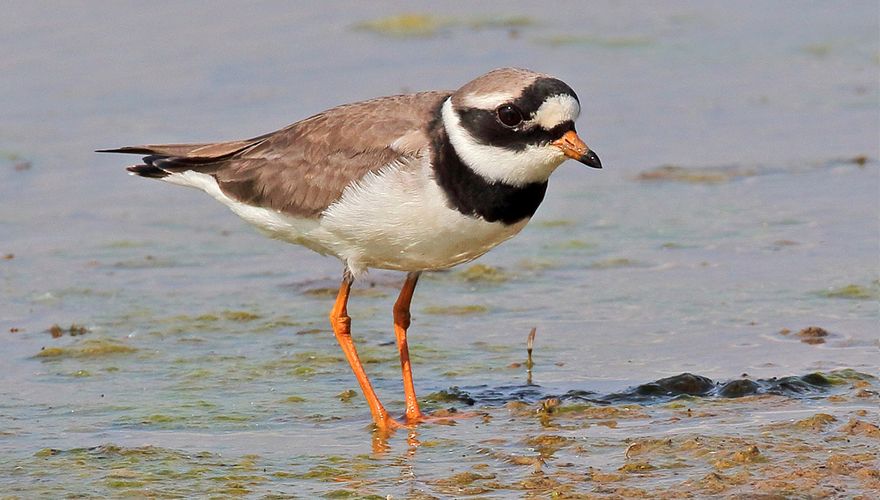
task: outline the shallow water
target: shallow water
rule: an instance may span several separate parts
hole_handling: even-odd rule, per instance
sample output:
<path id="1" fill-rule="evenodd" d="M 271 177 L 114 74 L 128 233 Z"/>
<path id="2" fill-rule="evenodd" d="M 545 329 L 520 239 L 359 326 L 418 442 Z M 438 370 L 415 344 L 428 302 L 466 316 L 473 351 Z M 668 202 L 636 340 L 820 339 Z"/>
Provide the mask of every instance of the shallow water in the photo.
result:
<path id="1" fill-rule="evenodd" d="M 878 487 L 878 355 L 880 351 L 880 201 L 877 6 L 870 2 L 836 6 L 789 4 L 668 3 L 630 9 L 610 3 L 545 6 L 496 2 L 450 4 L 443 13 L 432 4 L 326 3 L 313 13 L 270 2 L 243 10 L 236 4 L 118 3 L 43 7 L 22 2 L 5 7 L 0 64 L 0 343 L 4 360 L 0 386 L 0 493 L 13 496 L 191 494 L 460 496 L 465 494 L 656 495 L 771 493 L 854 496 Z M 522 65 L 558 75 L 578 91 L 585 111 L 577 127 L 607 167 L 597 172 L 566 163 L 554 177 L 546 200 L 525 232 L 470 265 L 424 277 L 416 292 L 410 338 L 417 389 L 430 409 L 454 408 L 480 415 L 382 438 L 372 434 L 366 409 L 325 319 L 341 269 L 337 261 L 261 237 L 204 194 L 123 175 L 127 157 L 93 155 L 93 149 L 131 144 L 229 139 L 257 135 L 342 102 L 409 90 L 454 87 L 493 66 Z M 350 304 L 356 341 L 383 402 L 395 412 L 403 407 L 389 312 L 402 276 L 378 271 L 359 284 Z M 537 327 L 531 383 L 527 383 L 525 339 Z M 406 12 L 435 12 L 434 17 L 393 18 Z M 800 332 L 811 325 L 825 329 L 825 337 Z"/>

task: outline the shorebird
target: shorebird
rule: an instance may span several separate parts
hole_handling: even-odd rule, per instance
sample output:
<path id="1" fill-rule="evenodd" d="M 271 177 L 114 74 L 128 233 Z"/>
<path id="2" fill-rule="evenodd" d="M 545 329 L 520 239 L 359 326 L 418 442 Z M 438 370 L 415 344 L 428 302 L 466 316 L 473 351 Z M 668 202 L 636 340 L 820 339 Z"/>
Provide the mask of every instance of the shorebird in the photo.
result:
<path id="1" fill-rule="evenodd" d="M 598 169 L 602 164 L 574 130 L 581 106 L 574 90 L 558 78 L 524 69 L 500 68 L 478 77 L 454 91 L 433 91 L 385 97 L 335 107 L 274 132 L 246 140 L 215 143 L 129 146 L 100 152 L 141 154 L 143 163 L 127 167 L 131 174 L 201 189 L 272 238 L 298 244 L 325 255 L 337 256 L 344 264 L 343 277 L 329 317 L 331 326 L 369 405 L 373 421 L 382 430 L 428 420 L 420 410 L 413 383 L 407 340 L 412 296 L 421 272 L 445 269 L 474 259 L 523 230 L 544 198 L 550 175 L 567 157 Z M 352 337 L 347 305 L 352 282 L 371 268 L 396 270 L 408 273 L 393 308 L 393 326 L 400 358 L 405 398 L 405 422 L 392 418 L 378 398 L 359 359 Z"/>

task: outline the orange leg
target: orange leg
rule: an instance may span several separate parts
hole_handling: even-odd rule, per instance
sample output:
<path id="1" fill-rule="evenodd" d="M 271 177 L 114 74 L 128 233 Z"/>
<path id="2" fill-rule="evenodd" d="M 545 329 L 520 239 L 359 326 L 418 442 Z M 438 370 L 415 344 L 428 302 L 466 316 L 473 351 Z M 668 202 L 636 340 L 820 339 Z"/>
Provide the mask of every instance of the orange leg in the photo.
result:
<path id="1" fill-rule="evenodd" d="M 407 330 L 410 325 L 410 306 L 412 298 L 420 273 L 411 271 L 407 276 L 398 298 L 393 307 L 394 329 L 400 358 L 405 396 L 406 416 L 408 424 L 423 420 L 423 415 L 420 410 L 415 392 L 407 343 Z"/>
<path id="2" fill-rule="evenodd" d="M 400 359 L 405 397 L 406 415 L 406 424 L 414 424 L 427 422 L 450 423 L 457 418 L 476 416 L 476 413 L 459 413 L 447 415 L 430 416 L 423 414 L 420 410 L 414 387 L 413 379 L 407 341 L 407 330 L 411 322 L 410 307 L 414 291 L 420 275 L 420 272 L 411 272 L 407 276 L 393 309 L 394 328 Z"/>
<path id="3" fill-rule="evenodd" d="M 339 343 L 363 392 L 369 406 L 375 424 L 381 429 L 391 429 L 400 427 L 400 424 L 390 417 L 378 398 L 371 384 L 359 359 L 350 331 L 351 319 L 347 313 L 347 303 L 352 283 L 351 274 L 346 270 L 334 305 L 329 316 L 330 322 Z"/>

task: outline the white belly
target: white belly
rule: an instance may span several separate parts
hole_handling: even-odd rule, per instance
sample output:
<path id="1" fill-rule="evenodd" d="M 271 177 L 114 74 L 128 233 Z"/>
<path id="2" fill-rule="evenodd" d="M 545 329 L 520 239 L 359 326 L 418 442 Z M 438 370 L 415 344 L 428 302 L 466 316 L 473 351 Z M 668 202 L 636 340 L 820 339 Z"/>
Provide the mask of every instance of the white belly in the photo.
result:
<path id="1" fill-rule="evenodd" d="M 319 219 L 293 217 L 270 209 L 247 205 L 230 198 L 223 193 L 212 176 L 190 171 L 165 177 L 166 181 L 201 189 L 229 207 L 238 215 L 271 237 L 305 246 L 320 253 L 334 255 L 343 260 L 356 277 L 370 268 L 377 268 L 408 271 L 444 269 L 476 258 L 521 231 L 528 219 L 509 225 L 464 215 L 446 205 L 445 195 L 431 177 L 430 168 L 424 164 L 407 166 L 392 164 L 348 187 L 341 198 L 327 209 Z"/>
<path id="2" fill-rule="evenodd" d="M 353 271 L 366 267 L 411 271 L 447 268 L 477 258 L 500 243 L 517 234 L 527 223 L 527 219 L 512 225 L 507 225 L 465 215 L 447 206 L 445 195 L 431 177 L 428 165 L 408 166 L 389 165 L 377 173 L 369 175 L 356 185 L 347 189 L 340 200 L 326 210 L 320 224 L 340 240 L 343 248 L 338 255 L 349 264 Z"/>

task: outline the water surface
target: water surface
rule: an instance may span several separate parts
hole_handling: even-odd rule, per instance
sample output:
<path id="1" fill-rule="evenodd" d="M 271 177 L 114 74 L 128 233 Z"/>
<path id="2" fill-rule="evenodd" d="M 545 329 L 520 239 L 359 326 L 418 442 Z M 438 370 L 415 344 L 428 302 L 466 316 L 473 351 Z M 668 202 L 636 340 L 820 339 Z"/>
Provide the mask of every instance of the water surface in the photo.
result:
<path id="1" fill-rule="evenodd" d="M 4 7 L 0 88 L 0 325 L 4 365 L 0 388 L 0 492 L 11 495 L 219 494 L 457 496 L 469 493 L 633 495 L 694 490 L 704 494 L 864 492 L 877 485 L 877 430 L 880 275 L 878 73 L 880 62 L 876 4 L 866 2 L 847 5 L 681 3 L 628 7 L 614 3 L 545 5 L 501 2 L 435 4 L 326 2 L 317 10 L 270 2 L 243 7 L 235 3 L 67 3 L 53 8 L 20 1 Z M 577 129 L 603 160 L 602 172 L 567 163 L 553 177 L 546 201 L 523 233 L 469 266 L 423 278 L 416 292 L 410 338 L 417 388 L 429 408 L 480 412 L 454 426 L 428 425 L 383 439 L 373 436 L 360 395 L 325 320 L 342 267 L 338 262 L 261 236 L 204 194 L 124 175 L 127 158 L 92 154 L 98 148 L 144 143 L 207 141 L 255 136 L 343 102 L 411 90 L 453 88 L 495 66 L 519 65 L 558 75 L 578 91 L 584 110 Z M 403 408 L 390 312 L 402 275 L 377 271 L 359 284 L 350 306 L 356 340 L 379 393 L 394 412 Z M 709 378 L 713 389 L 646 396 L 636 389 L 685 372 Z M 818 371 L 829 381 L 803 390 L 770 390 L 783 377 L 812 377 Z M 757 388 L 736 399 L 718 393 L 725 383 L 752 380 Z M 532 382 L 527 384 L 525 338 L 537 326 Z M 847 481 L 824 477 L 807 484 L 795 472 L 820 467 Z M 828 333 L 815 339 L 798 334 L 813 325 Z"/>

